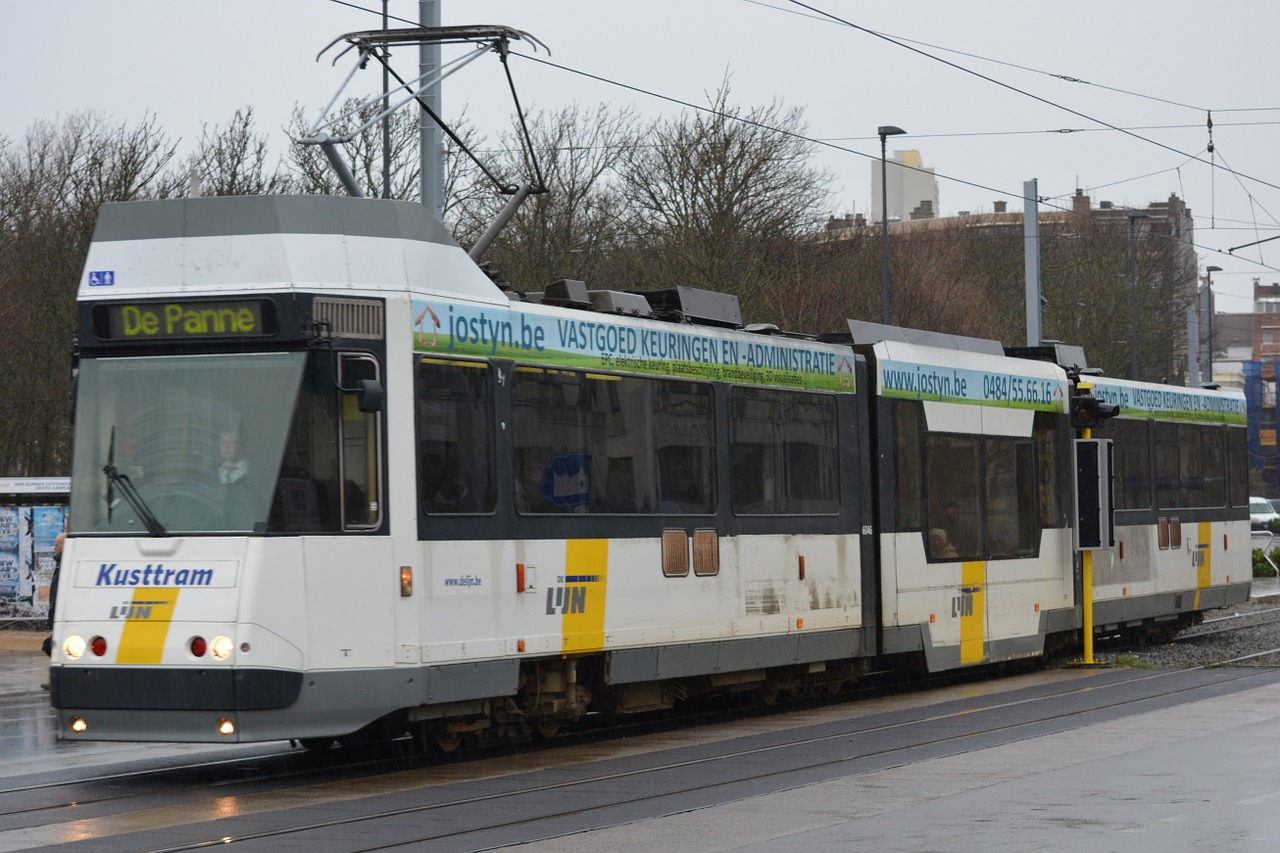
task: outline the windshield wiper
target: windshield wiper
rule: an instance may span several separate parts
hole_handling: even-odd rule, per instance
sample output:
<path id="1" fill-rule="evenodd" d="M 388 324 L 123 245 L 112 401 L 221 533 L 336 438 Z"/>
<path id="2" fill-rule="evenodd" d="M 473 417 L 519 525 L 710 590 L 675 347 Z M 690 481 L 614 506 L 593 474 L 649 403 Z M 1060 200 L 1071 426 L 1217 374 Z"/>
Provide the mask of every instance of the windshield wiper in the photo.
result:
<path id="1" fill-rule="evenodd" d="M 163 536 L 166 532 L 163 526 L 150 509 L 130 480 L 127 475 L 119 473 L 114 463 L 115 425 L 112 426 L 107 464 L 102 468 L 107 479 L 106 491 L 107 513 L 108 522 L 112 522 L 112 512 L 114 501 L 114 487 L 119 486 L 122 495 L 152 536 Z"/>

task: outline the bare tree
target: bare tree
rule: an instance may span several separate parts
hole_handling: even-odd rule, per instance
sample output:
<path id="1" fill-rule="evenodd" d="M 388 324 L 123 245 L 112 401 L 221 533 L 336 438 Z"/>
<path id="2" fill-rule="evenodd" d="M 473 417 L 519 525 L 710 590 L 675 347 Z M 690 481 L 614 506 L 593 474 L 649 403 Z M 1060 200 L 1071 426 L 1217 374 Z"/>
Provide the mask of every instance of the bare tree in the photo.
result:
<path id="1" fill-rule="evenodd" d="M 646 143 L 629 149 L 621 168 L 621 190 L 627 204 L 629 235 L 637 264 L 634 285 L 667 286 L 679 283 L 738 293 L 747 316 L 790 267 L 795 240 L 816 228 L 828 199 L 832 175 L 812 165 L 812 144 L 802 137 L 806 129 L 801 107 L 786 108 L 780 101 L 747 110 L 731 102 L 728 81 L 710 98 L 707 111 L 654 120 L 641 135 Z"/>
<path id="2" fill-rule="evenodd" d="M 0 153 L 0 302 L 7 310 L 0 346 L 0 374 L 7 378 L 0 386 L 0 404 L 7 416 L 0 420 L 0 468 L 12 475 L 48 475 L 69 473 L 70 427 L 67 418 L 67 363 L 76 321 L 75 302 L 77 287 L 99 207 L 104 203 L 173 193 L 175 187 L 167 170 L 176 150 L 151 117 L 136 125 L 114 125 L 95 113 L 76 113 L 57 123 L 33 123 L 20 144 L 7 143 Z"/>
<path id="3" fill-rule="evenodd" d="M 552 113 L 539 113 L 528 119 L 534 154 L 532 160 L 517 123 L 502 137 L 503 153 L 493 165 L 494 172 L 510 185 L 535 181 L 540 172 L 546 191 L 527 200 L 486 256 L 520 289 L 539 289 L 552 280 L 569 277 L 599 283 L 623 237 L 621 199 L 616 189 L 619 160 L 635 142 L 635 118 L 631 110 L 612 111 L 606 106 L 585 110 L 574 104 Z M 490 185 L 476 184 L 477 192 L 461 212 L 456 231 L 464 243 L 472 243 L 507 201 Z"/>
<path id="4" fill-rule="evenodd" d="M 278 160 L 274 166 L 268 167 L 269 146 L 266 134 L 255 133 L 253 107 L 245 107 L 237 111 L 225 127 L 202 125 L 202 134 L 198 150 L 192 159 L 192 166 L 200 182 L 202 194 L 223 196 L 286 193 L 293 189 L 293 180 Z"/>

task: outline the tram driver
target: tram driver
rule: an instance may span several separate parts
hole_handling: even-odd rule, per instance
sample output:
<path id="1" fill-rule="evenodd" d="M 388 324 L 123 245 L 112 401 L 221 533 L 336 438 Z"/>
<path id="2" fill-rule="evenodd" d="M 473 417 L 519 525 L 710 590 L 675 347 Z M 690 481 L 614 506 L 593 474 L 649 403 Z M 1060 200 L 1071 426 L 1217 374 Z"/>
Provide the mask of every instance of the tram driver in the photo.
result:
<path id="1" fill-rule="evenodd" d="M 218 469 L 218 479 L 224 486 L 236 483 L 243 479 L 249 470 L 249 463 L 244 454 L 239 432 L 234 430 L 223 430 L 220 434 L 219 449 L 221 464 Z"/>
<path id="2" fill-rule="evenodd" d="M 222 498 L 222 528 L 229 530 L 244 530 L 253 524 L 249 490 L 252 485 L 248 476 L 251 464 L 244 454 L 244 448 L 239 429 L 225 429 L 220 432 L 219 445 L 220 464 L 217 470 L 217 478 L 224 491 Z"/>

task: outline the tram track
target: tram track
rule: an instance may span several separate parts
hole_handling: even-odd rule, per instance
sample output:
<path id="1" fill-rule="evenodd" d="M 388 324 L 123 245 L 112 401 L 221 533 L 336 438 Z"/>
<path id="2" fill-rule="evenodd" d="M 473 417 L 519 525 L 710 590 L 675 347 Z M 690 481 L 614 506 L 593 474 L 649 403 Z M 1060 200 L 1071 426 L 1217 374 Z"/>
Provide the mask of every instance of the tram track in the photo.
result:
<path id="1" fill-rule="evenodd" d="M 1133 706 L 1263 677 L 1264 672 L 1250 669 L 1222 670 L 1203 681 L 1166 691 L 1157 686 L 1206 666 L 1174 671 L 1115 670 L 1107 683 L 1075 684 L 1022 697 L 997 694 L 956 705 L 953 701 L 908 711 L 847 717 L 818 732 L 813 726 L 769 728 L 765 733 L 702 745 L 700 754 L 641 753 L 640 766 L 586 773 L 581 765 L 553 761 L 539 775 L 572 766 L 574 778 L 549 781 L 524 773 L 480 772 L 446 784 L 419 779 L 405 786 L 422 801 L 390 808 L 379 808 L 377 795 L 356 799 L 369 807 L 324 820 L 306 820 L 248 832 L 229 832 L 226 821 L 190 825 L 182 834 L 194 835 L 177 843 L 148 849 L 175 851 L 195 850 L 216 844 L 263 850 L 288 838 L 305 845 L 306 836 L 370 829 L 370 838 L 386 834 L 372 829 L 421 815 L 423 831 L 404 838 L 350 849 L 381 850 L 430 843 L 449 849 L 484 849 L 483 835 L 550 837 L 539 829 L 565 822 L 608 822 L 611 811 L 663 810 L 663 801 L 736 800 L 758 786 L 804 784 L 807 779 L 869 772 L 877 767 L 905 766 L 943 752 L 956 754 L 1070 728 L 1086 714 L 1118 714 Z M 76 781 L 80 785 L 151 781 L 206 768 L 236 775 L 224 780 L 224 787 L 243 782 L 256 794 L 286 778 L 285 774 L 249 783 L 239 774 L 249 763 L 304 755 L 290 752 L 133 773 L 107 774 Z M 361 766 L 344 764 L 291 775 L 305 786 L 324 781 L 330 769 L 347 778 Z M 541 809 L 531 816 L 501 818 L 526 808 L 540 797 L 566 806 Z M 1012 722 L 955 728 L 955 723 L 978 721 L 982 715 L 1013 715 Z M 98 804 L 125 805 L 130 795 L 98 798 Z M 133 795 L 141 809 L 149 806 L 145 792 Z M 67 819 L 51 808 L 45 816 L 51 822 Z M 200 835 L 201 826 L 218 827 L 215 834 Z M 709 767 L 714 767 L 715 784 L 706 783 Z M 459 827 L 459 815 L 474 815 Z M 600 766 L 616 767 L 617 761 L 603 761 Z M 49 789 L 42 785 L 13 790 Z M 170 802 L 176 791 L 165 789 Z"/>
<path id="2" fill-rule="evenodd" d="M 1174 638 L 1172 642 L 1186 642 L 1234 632 L 1280 624 L 1280 607 L 1254 611 L 1246 614 L 1235 613 L 1230 615 L 1204 620 L 1199 626 L 1186 630 Z M 1221 625 L 1221 627 L 1205 629 L 1206 625 Z M 1271 616 L 1274 618 L 1262 619 L 1256 618 L 1263 616 Z"/>
<path id="3" fill-rule="evenodd" d="M 973 742 L 976 736 L 989 740 L 1034 727 L 1151 701 L 1155 695 L 1146 695 L 1057 714 L 1042 715 L 1008 724 L 914 741 L 905 746 L 869 750 L 743 776 L 733 774 L 709 787 L 705 782 L 669 786 L 657 792 L 612 798 L 585 807 L 580 803 L 525 819 L 498 821 L 449 832 L 426 832 L 390 843 L 357 848 L 363 851 L 399 849 L 425 843 L 437 844 L 470 838 L 481 832 L 513 833 L 528 827 L 561 819 L 692 796 L 706 797 L 711 791 L 730 792 L 736 786 L 828 771 L 856 762 L 870 762 L 884 766 L 904 766 L 931 756 L 938 748 L 965 743 L 956 753 L 970 752 L 990 744 Z M 974 708 L 937 715 L 811 737 L 789 739 L 756 747 L 726 750 L 709 756 L 656 763 L 652 766 L 616 773 L 593 774 L 582 778 L 441 801 L 238 836 L 223 836 L 216 840 L 225 845 L 270 840 L 410 816 L 427 816 L 444 810 L 500 803 L 515 798 L 606 788 L 621 782 L 635 783 L 640 779 L 715 763 L 724 766 L 741 759 L 779 754 L 855 738 L 879 738 L 897 730 L 948 723 L 975 714 Z M 1051 702 L 1100 690 L 1096 685 L 1056 692 L 1048 696 L 995 703 L 980 710 L 988 712 Z M 177 853 L 209 847 L 214 838 L 193 843 L 160 848 L 157 853 Z M 1118 683 L 1125 685 L 1165 678 L 1178 673 L 1146 673 Z M 1214 685 L 1198 685 L 1156 695 L 1162 697 L 1194 693 Z M 1232 676 L 1229 681 L 1248 681 L 1261 675 L 1250 672 Z M 1022 740 L 1024 736 L 1004 737 L 1003 742 Z M 1027 732 L 1026 737 L 1035 737 L 1043 732 Z"/>

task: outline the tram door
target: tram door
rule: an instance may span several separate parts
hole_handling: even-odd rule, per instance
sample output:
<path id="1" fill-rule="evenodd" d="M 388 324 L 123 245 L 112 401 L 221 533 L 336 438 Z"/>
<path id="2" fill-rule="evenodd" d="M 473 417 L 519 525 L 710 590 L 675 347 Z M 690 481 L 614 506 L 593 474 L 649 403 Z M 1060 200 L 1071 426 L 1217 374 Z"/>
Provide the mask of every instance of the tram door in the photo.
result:
<path id="1" fill-rule="evenodd" d="M 310 638 L 315 668 L 344 668 L 388 665 L 393 659 L 393 615 L 388 590 L 396 584 L 391 538 L 377 534 L 384 518 L 382 470 L 381 410 L 379 365 L 374 356 L 345 352 L 338 357 L 338 468 L 329 500 L 335 509 L 342 536 L 307 537 L 305 556 Z"/>

